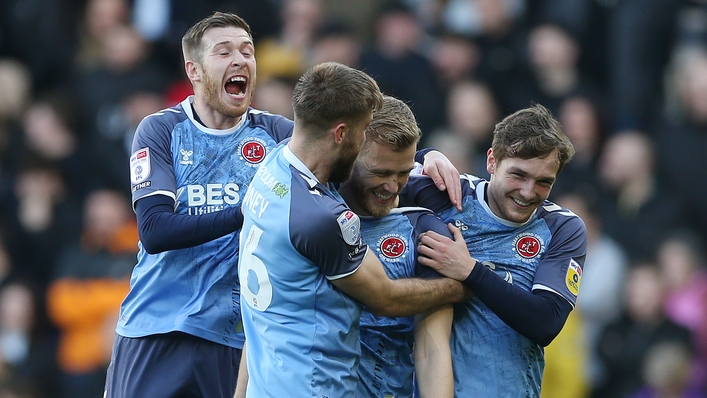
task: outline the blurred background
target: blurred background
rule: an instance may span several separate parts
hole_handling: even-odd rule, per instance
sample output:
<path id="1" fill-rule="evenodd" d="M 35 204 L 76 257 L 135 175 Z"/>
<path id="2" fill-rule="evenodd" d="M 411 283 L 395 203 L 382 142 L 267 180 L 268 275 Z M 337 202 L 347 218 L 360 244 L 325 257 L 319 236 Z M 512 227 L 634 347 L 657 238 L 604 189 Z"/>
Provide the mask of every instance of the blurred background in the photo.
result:
<path id="1" fill-rule="evenodd" d="M 560 121 L 578 153 L 562 172 L 550 198 L 583 217 L 589 231 L 589 245 L 580 297 L 562 333 L 548 348 L 542 397 L 676 397 L 707 397 L 707 275 L 705 270 L 707 235 L 707 2 L 694 0 L 181 0 L 0 0 L 0 398 L 94 398 L 101 397 L 119 305 L 126 292 L 137 249 L 137 232 L 129 196 L 128 157 L 134 128 L 144 116 L 173 105 L 192 93 L 181 60 L 180 39 L 189 26 L 216 10 L 234 12 L 246 18 L 254 33 L 258 73 L 254 107 L 292 117 L 290 101 L 295 80 L 312 64 L 332 60 L 362 69 L 375 78 L 383 91 L 406 101 L 415 113 L 424 135 L 420 146 L 441 149 L 462 172 L 487 177 L 485 158 L 495 123 L 508 114 L 537 102 L 547 106 Z"/>

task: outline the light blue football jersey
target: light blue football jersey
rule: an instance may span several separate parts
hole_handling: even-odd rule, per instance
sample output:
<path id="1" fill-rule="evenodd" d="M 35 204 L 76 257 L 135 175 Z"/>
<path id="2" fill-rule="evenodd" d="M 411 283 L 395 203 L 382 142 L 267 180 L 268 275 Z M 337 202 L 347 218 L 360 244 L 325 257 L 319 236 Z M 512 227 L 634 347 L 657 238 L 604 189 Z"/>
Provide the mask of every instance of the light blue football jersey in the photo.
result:
<path id="1" fill-rule="evenodd" d="M 241 236 L 242 253 L 238 263 L 241 283 L 241 306 L 247 343 L 248 397 L 353 397 L 358 381 L 357 370 L 360 357 L 359 328 L 360 304 L 332 285 L 330 281 L 350 275 L 358 269 L 368 248 L 361 239 L 359 217 L 351 211 L 333 187 L 320 184 L 311 171 L 284 145 L 275 149 L 259 168 L 243 200 L 244 223 Z"/>
<path id="2" fill-rule="evenodd" d="M 245 190 L 255 174 L 257 167 L 276 144 L 291 135 L 293 122 L 283 117 L 250 108 L 240 124 L 228 130 L 208 129 L 194 119 L 191 103 L 193 96 L 178 105 L 147 116 L 138 126 L 133 142 L 130 168 L 133 205 L 138 199 L 152 195 L 165 195 L 175 199 L 175 213 L 190 215 L 206 214 L 241 205 Z M 242 348 L 244 339 L 241 322 L 237 273 L 237 259 L 239 254 L 238 231 L 198 246 L 148 255 L 140 243 L 137 264 L 132 273 L 129 292 L 121 307 L 116 332 L 124 337 L 136 337 L 178 331 L 236 348 Z"/>
<path id="3" fill-rule="evenodd" d="M 361 346 L 362 356 L 359 368 L 359 382 L 357 392 L 358 398 L 409 398 L 413 396 L 413 378 L 414 370 L 413 353 L 414 331 L 414 317 L 394 317 L 376 316 L 364 308 L 360 320 Z M 418 263 L 417 258 L 417 238 L 421 233 L 432 230 L 451 238 L 447 225 L 427 209 L 415 207 L 393 209 L 387 216 L 379 218 L 369 217 L 361 217 L 361 231 L 363 239 L 379 258 L 388 276 L 392 279 L 418 277 L 427 278 L 442 277 L 433 270 Z"/>
<path id="4" fill-rule="evenodd" d="M 482 264 L 492 270 L 506 281 L 527 291 L 540 289 L 553 292 L 563 297 L 573 306 L 576 302 L 587 245 L 586 229 L 582 220 L 572 212 L 549 201 L 545 202 L 525 224 L 513 223 L 495 216 L 485 200 L 487 180 L 464 174 L 462 181 L 463 212 L 454 209 L 446 195 L 440 195 L 430 178 L 425 176 L 412 176 L 404 193 L 407 198 L 438 213 L 441 219 L 460 228 L 470 253 Z M 455 396 L 461 397 L 539 397 L 544 365 L 544 349 L 518 333 L 507 325 L 476 297 L 469 301 L 455 305 L 451 341 L 452 355 L 455 378 Z"/>

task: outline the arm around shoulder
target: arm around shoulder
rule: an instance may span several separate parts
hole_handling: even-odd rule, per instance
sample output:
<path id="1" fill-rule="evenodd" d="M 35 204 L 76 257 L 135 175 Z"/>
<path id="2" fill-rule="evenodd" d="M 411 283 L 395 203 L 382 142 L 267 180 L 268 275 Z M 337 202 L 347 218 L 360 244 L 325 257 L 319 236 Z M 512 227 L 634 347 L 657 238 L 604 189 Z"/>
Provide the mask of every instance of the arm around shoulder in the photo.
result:
<path id="1" fill-rule="evenodd" d="M 427 311 L 438 306 L 463 300 L 465 292 L 462 283 L 448 278 L 430 279 L 408 278 L 390 280 L 379 260 L 372 252 L 368 251 L 365 256 L 359 268 L 349 276 L 331 281 L 334 285 L 345 293 L 361 302 L 372 312 L 377 315 L 388 316 L 408 316 Z"/>

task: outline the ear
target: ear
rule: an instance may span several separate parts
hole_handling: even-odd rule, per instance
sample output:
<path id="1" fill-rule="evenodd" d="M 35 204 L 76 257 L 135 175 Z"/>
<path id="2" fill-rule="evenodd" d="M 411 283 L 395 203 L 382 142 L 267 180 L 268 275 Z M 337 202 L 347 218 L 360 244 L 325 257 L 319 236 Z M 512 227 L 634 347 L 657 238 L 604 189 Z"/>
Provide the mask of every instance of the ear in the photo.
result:
<path id="1" fill-rule="evenodd" d="M 191 60 L 185 61 L 185 68 L 186 74 L 190 81 L 197 82 L 201 81 L 201 66 L 197 63 Z"/>
<path id="2" fill-rule="evenodd" d="M 346 123 L 338 123 L 333 129 L 333 133 L 334 141 L 336 145 L 340 145 L 343 141 L 345 137 L 345 135 L 349 133 L 348 127 Z"/>
<path id="3" fill-rule="evenodd" d="M 495 172 L 496 165 L 497 165 L 495 157 L 493 153 L 493 149 L 489 148 L 487 152 L 487 159 L 486 168 L 489 174 L 494 174 Z"/>

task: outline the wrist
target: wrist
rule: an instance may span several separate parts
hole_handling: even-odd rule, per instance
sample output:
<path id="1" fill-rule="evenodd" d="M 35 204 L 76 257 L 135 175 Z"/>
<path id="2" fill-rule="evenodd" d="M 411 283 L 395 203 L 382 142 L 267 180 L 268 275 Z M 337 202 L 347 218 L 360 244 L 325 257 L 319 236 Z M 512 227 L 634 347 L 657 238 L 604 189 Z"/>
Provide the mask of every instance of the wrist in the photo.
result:
<path id="1" fill-rule="evenodd" d="M 417 163 L 424 164 L 424 159 L 427 154 L 432 151 L 436 151 L 436 149 L 432 148 L 425 148 L 417 151 L 415 156 L 415 160 Z"/>
<path id="2" fill-rule="evenodd" d="M 477 260 L 472 257 L 470 259 L 470 263 L 469 272 L 468 274 L 462 281 L 465 285 L 470 286 L 472 280 L 474 276 L 474 268 L 475 270 L 477 263 L 478 265 L 478 260 Z"/>

